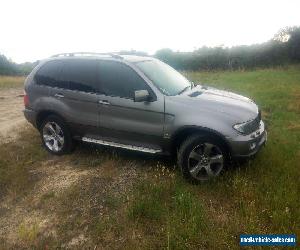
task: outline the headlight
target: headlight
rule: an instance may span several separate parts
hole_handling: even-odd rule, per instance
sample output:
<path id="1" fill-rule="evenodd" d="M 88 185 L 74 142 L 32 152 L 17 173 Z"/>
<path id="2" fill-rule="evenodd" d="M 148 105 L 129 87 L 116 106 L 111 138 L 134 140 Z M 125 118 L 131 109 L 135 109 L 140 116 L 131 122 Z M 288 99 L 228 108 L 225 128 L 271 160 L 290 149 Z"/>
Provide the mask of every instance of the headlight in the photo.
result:
<path id="1" fill-rule="evenodd" d="M 250 121 L 234 125 L 233 128 L 237 131 L 243 134 L 247 135 L 255 131 L 256 129 L 257 128 L 253 126 L 253 121 L 254 120 Z"/>
<path id="2" fill-rule="evenodd" d="M 242 124 L 237 124 L 233 126 L 234 129 L 239 132 L 243 134 L 245 134 L 245 127 L 247 123 L 240 123 Z"/>
<path id="3" fill-rule="evenodd" d="M 243 134 L 248 135 L 256 131 L 260 128 L 261 117 L 261 113 L 259 110 L 257 117 L 255 119 L 242 123 L 237 124 L 233 126 L 234 129 L 239 132 Z"/>

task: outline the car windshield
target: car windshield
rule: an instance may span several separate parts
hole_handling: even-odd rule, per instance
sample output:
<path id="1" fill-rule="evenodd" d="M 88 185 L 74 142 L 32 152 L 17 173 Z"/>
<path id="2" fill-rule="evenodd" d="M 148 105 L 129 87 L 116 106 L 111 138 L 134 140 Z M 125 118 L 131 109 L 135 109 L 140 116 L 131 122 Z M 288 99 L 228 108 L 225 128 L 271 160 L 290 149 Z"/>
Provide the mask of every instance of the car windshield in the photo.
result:
<path id="1" fill-rule="evenodd" d="M 146 61 L 143 61 L 135 63 L 139 69 L 160 89 L 163 94 L 171 96 L 180 94 L 186 90 L 192 87 L 192 84 L 181 74 L 171 67 L 164 63 L 160 61 L 156 60 L 150 60 Z"/>

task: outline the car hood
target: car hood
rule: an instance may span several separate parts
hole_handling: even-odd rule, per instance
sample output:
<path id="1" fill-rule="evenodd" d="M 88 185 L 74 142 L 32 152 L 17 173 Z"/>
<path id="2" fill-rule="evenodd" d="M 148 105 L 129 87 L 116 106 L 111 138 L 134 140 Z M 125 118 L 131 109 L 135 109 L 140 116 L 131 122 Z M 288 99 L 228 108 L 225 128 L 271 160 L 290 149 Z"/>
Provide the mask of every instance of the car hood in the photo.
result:
<path id="1" fill-rule="evenodd" d="M 220 90 L 215 88 L 198 85 L 189 91 L 187 91 L 182 94 L 178 96 L 183 103 L 188 102 L 193 105 L 198 109 L 222 113 L 232 117 L 235 121 L 239 122 L 243 122 L 251 120 L 257 117 L 259 111 L 257 105 L 250 99 L 241 95 L 236 94 L 228 91 Z"/>

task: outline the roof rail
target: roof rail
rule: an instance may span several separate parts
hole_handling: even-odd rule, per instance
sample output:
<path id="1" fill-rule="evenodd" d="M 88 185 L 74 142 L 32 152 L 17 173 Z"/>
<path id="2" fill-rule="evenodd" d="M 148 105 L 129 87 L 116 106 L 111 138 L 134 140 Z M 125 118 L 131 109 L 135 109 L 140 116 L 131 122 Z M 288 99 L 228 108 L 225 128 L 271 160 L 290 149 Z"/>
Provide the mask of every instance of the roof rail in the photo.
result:
<path id="1" fill-rule="evenodd" d="M 117 54 L 113 53 L 104 53 L 88 52 L 72 52 L 70 53 L 62 53 L 51 56 L 52 57 L 57 57 L 64 56 L 68 57 L 79 56 L 92 55 L 90 56 L 97 55 L 112 56 L 110 57 L 118 59 L 123 59 L 123 57 Z"/>

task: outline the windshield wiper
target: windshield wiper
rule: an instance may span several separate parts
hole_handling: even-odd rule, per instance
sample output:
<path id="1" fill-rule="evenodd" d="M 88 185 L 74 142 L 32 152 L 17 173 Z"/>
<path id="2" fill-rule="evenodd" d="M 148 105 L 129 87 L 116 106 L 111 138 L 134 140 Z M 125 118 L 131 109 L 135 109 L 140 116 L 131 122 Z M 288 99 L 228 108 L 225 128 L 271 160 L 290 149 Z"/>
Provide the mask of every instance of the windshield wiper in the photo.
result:
<path id="1" fill-rule="evenodd" d="M 181 91 L 177 94 L 179 95 L 183 93 L 190 88 L 193 88 L 190 86 L 185 87 L 182 91 Z"/>

